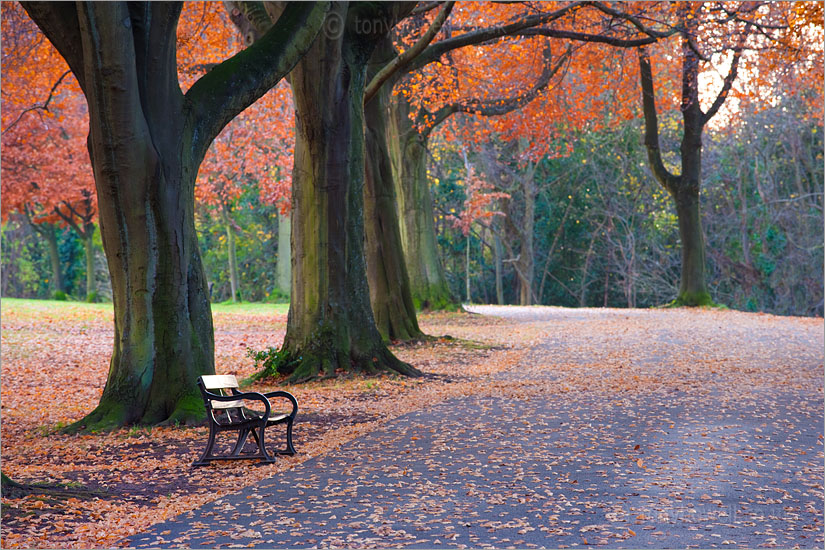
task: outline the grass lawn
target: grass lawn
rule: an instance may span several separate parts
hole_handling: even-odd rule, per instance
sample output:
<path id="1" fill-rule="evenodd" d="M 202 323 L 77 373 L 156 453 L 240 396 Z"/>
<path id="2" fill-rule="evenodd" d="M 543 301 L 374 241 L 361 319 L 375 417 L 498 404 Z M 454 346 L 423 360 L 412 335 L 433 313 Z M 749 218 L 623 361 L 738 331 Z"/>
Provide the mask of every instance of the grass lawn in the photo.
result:
<path id="1" fill-rule="evenodd" d="M 68 312 L 83 311 L 107 313 L 112 311 L 113 303 L 90 303 L 74 301 L 43 300 L 11 298 L 2 298 L 2 311 L 11 310 L 18 314 L 27 316 L 36 315 L 45 312 Z M 230 303 L 213 303 L 211 307 L 214 315 L 225 313 L 245 315 L 284 315 L 288 313 L 289 304 L 248 303 L 248 302 L 234 304 Z"/>

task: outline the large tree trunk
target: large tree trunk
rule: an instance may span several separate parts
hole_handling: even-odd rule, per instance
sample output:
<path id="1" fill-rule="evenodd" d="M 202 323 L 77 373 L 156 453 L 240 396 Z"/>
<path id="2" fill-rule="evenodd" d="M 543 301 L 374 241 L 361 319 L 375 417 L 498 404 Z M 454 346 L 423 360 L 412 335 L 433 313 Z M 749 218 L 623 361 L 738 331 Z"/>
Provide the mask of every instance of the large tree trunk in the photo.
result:
<path id="1" fill-rule="evenodd" d="M 681 278 L 679 294 L 676 302 L 681 305 L 707 305 L 712 303 L 705 280 L 705 244 L 701 221 L 698 187 L 680 186 L 675 196 L 676 207 L 681 245 Z"/>
<path id="2" fill-rule="evenodd" d="M 645 144 L 652 173 L 658 182 L 668 191 L 675 201 L 681 242 L 681 274 L 680 291 L 672 305 L 696 306 L 713 304 L 705 279 L 705 247 L 699 208 L 699 196 L 701 185 L 701 155 L 703 127 L 709 117 L 701 111 L 698 94 L 699 59 L 689 45 L 687 38 L 683 38 L 682 95 L 681 107 L 684 131 L 680 148 L 681 164 L 681 175 L 671 174 L 663 164 L 659 144 L 658 125 L 652 69 L 647 53 L 640 49 L 639 58 L 645 128 Z"/>
<path id="3" fill-rule="evenodd" d="M 115 340 L 108 379 L 98 408 L 77 424 L 97 429 L 132 423 L 188 422 L 201 419 L 204 409 L 195 385 L 197 375 L 214 373 L 214 352 L 212 318 L 194 223 L 194 187 L 197 165 L 179 137 L 184 134 L 183 101 L 175 73 L 174 46 L 167 59 L 142 59 L 152 70 L 135 70 L 136 49 L 130 29 L 118 23 L 128 15 L 125 6 L 104 7 L 95 5 L 80 12 L 84 51 L 95 52 L 87 61 L 85 86 L 90 115 L 89 151 L 95 175 L 102 238 L 111 277 L 115 317 Z"/>
<path id="4" fill-rule="evenodd" d="M 269 37 L 217 66 L 195 83 L 184 96 L 179 88 L 175 45 L 180 3 L 24 3 L 24 7 L 65 59 L 86 95 L 90 120 L 88 146 L 97 189 L 100 227 L 112 284 L 115 336 L 108 378 L 98 408 L 70 428 L 104 429 L 132 423 L 183 423 L 202 420 L 205 410 L 195 382 L 199 375 L 214 373 L 213 327 L 208 294 L 194 225 L 194 185 L 198 168 L 211 142 L 228 122 L 278 82 L 293 67 L 320 29 L 326 6 L 291 4 Z"/>
<path id="5" fill-rule="evenodd" d="M 289 355 L 281 371 L 290 374 L 293 380 L 309 379 L 321 373 L 332 375 L 339 369 L 374 373 L 384 368 L 405 374 L 416 375 L 420 372 L 397 359 L 387 348 L 376 327 L 370 304 L 364 257 L 364 215 L 363 210 L 364 152 L 363 99 L 367 62 L 374 46 L 369 35 L 359 34 L 354 27 L 359 16 L 372 19 L 376 14 L 362 12 L 382 10 L 382 5 L 333 3 L 329 17 L 344 24 L 342 35 L 322 33 L 290 76 L 296 108 L 296 141 L 293 180 L 292 247 L 293 264 L 291 302 L 283 348 Z"/>
<path id="6" fill-rule="evenodd" d="M 456 307 L 456 302 L 451 296 L 438 251 L 435 229 L 432 199 L 427 178 L 427 138 L 418 133 L 409 117 L 410 106 L 401 93 L 392 99 L 392 115 L 390 119 L 390 143 L 399 216 L 401 237 L 413 301 L 418 309 L 442 309 Z"/>
<path id="7" fill-rule="evenodd" d="M 407 340 L 421 338 L 423 334 L 418 326 L 415 307 L 411 295 L 409 279 L 403 253 L 397 210 L 395 186 L 387 141 L 388 137 L 387 116 L 390 99 L 390 87 L 385 84 L 365 106 L 366 162 L 364 196 L 367 272 L 369 284 L 371 305 L 377 328 L 385 340 Z M 389 38 L 385 37 L 379 44 L 370 61 L 368 72 L 368 80 L 392 59 L 395 53 Z"/>
<path id="8" fill-rule="evenodd" d="M 289 297 L 291 288 L 291 252 L 290 248 L 291 232 L 291 219 L 289 215 L 278 215 L 278 252 L 276 269 L 278 289 L 285 295 Z"/>
<path id="9" fill-rule="evenodd" d="M 679 295 L 676 301 L 678 305 L 696 306 L 712 304 L 705 277 L 705 245 L 701 222 L 700 201 L 702 158 L 702 136 L 705 120 L 699 104 L 698 87 L 699 59 L 694 51 L 685 42 L 683 46 L 682 93 L 682 109 L 684 132 L 680 147 L 681 165 L 681 175 L 671 189 L 671 193 L 675 201 L 681 242 L 681 278 Z"/>

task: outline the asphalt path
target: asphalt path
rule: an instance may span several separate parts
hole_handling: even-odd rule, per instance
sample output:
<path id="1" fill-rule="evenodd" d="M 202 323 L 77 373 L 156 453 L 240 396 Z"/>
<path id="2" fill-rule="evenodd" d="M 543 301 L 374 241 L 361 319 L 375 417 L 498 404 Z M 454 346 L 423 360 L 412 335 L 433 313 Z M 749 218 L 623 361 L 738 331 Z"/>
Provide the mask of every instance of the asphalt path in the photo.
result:
<path id="1" fill-rule="evenodd" d="M 677 314 L 614 310 L 565 310 L 557 308 L 478 309 L 481 313 L 511 316 L 515 321 L 548 323 L 548 330 L 517 366 L 491 379 L 485 392 L 439 403 L 388 422 L 379 430 L 250 487 L 182 515 L 124 541 L 129 547 L 256 547 L 265 548 L 357 547 L 454 548 L 555 548 L 597 546 L 610 548 L 823 547 L 823 448 L 822 331 L 731 314 L 710 328 Z M 696 348 L 689 356 L 692 368 L 683 366 L 685 345 Z"/>

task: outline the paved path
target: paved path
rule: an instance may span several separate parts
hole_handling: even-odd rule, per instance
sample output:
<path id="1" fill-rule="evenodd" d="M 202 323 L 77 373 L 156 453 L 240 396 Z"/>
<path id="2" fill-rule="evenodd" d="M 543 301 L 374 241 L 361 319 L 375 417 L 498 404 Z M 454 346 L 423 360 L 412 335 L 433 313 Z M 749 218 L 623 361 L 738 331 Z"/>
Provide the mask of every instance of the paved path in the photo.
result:
<path id="1" fill-rule="evenodd" d="M 581 547 L 592 544 L 613 548 L 755 547 L 766 546 L 813 548 L 823 547 L 823 461 L 822 324 L 738 314 L 708 314 L 713 322 L 692 313 L 542 308 L 481 310 L 547 326 L 544 336 L 517 367 L 494 378 L 476 395 L 455 399 L 390 421 L 385 428 L 247 489 L 156 526 L 127 542 L 136 547 L 398 547 L 421 548 L 460 547 Z"/>

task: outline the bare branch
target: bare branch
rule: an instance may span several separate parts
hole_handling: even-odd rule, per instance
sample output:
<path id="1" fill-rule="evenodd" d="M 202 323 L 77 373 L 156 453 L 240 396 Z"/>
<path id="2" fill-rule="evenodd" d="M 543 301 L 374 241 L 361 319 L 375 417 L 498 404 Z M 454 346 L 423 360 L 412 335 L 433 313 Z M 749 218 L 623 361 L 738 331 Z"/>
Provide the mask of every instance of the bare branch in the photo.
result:
<path id="1" fill-rule="evenodd" d="M 726 99 L 737 76 L 738 66 L 750 28 L 747 24 L 746 29 L 740 36 L 737 44 L 733 51 L 733 57 L 731 61 L 731 66 L 724 80 L 722 88 L 707 112 L 703 114 L 703 125 L 707 123 L 718 111 Z"/>
<path id="2" fill-rule="evenodd" d="M 60 76 L 51 89 L 46 99 L 42 104 L 36 105 L 23 110 L 14 121 L 9 124 L 6 128 L 2 130 L 2 134 L 5 134 L 19 122 L 25 114 L 37 110 L 49 111 L 49 104 L 53 98 L 58 87 L 62 82 L 66 76 L 70 74 L 72 70 L 68 70 Z"/>
<path id="3" fill-rule="evenodd" d="M 604 13 L 620 19 L 626 20 L 642 33 L 650 37 L 657 38 L 665 38 L 674 34 L 678 29 L 673 29 L 666 31 L 658 31 L 651 28 L 642 23 L 640 19 L 634 16 L 622 11 L 614 9 L 601 2 L 588 2 L 588 5 L 591 5 Z"/>

